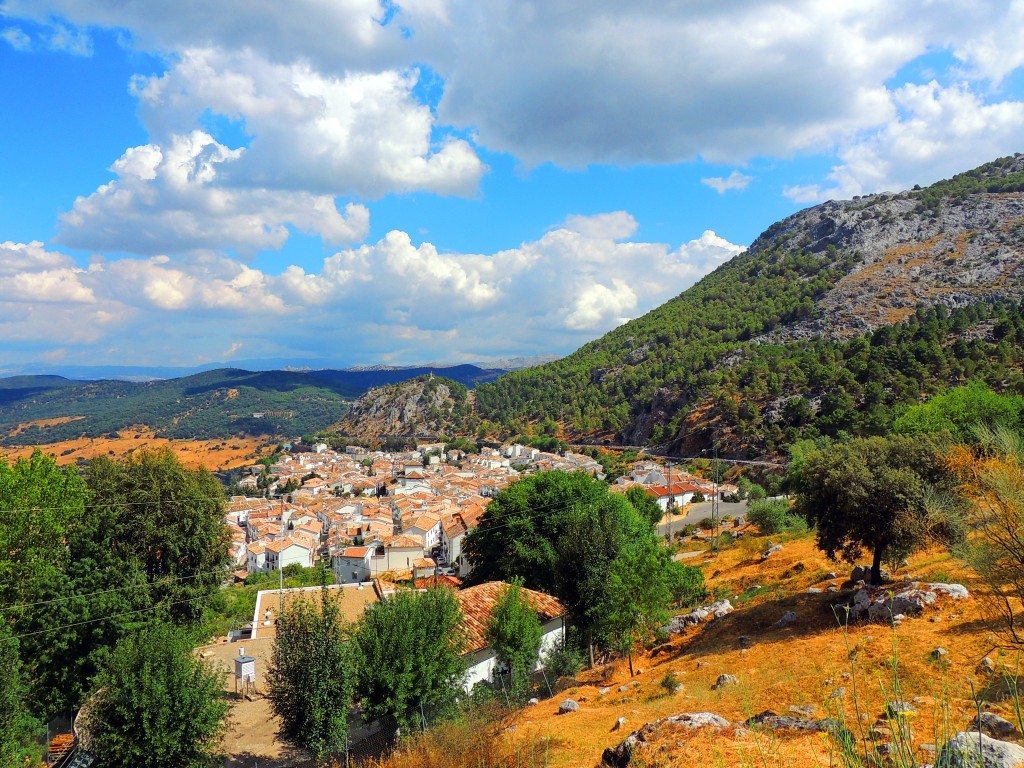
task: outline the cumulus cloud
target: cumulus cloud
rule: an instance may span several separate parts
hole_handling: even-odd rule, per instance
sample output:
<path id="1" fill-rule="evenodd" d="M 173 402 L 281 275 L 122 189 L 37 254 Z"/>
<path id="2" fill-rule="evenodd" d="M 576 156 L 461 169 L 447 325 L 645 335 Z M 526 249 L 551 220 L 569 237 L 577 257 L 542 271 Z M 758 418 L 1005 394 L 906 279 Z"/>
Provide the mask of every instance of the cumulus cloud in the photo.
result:
<path id="1" fill-rule="evenodd" d="M 338 76 L 320 74 L 304 60 L 279 65 L 249 50 L 228 52 L 212 49 L 188 49 L 164 75 L 135 79 L 132 90 L 140 99 L 140 116 L 159 143 L 194 128 L 208 111 L 241 122 L 252 139 L 249 149 L 226 170 L 228 183 L 305 190 L 326 194 L 355 194 L 370 198 L 390 192 L 430 191 L 442 194 L 473 194 L 486 168 L 467 141 L 452 137 L 432 142 L 435 121 L 430 109 L 412 95 L 419 75 L 416 69 L 351 72 Z"/>
<path id="2" fill-rule="evenodd" d="M 720 194 L 724 194 L 726 191 L 735 190 L 741 190 L 746 188 L 752 180 L 752 177 L 743 174 L 736 169 L 727 177 L 709 177 L 701 178 L 701 183 L 711 188 Z"/>
<path id="3" fill-rule="evenodd" d="M 111 167 L 118 178 L 87 196 L 77 198 L 71 210 L 61 216 L 58 242 L 78 248 L 151 254 L 170 252 L 182 253 L 229 248 L 250 256 L 261 250 L 280 248 L 289 236 L 287 224 L 336 244 L 364 239 L 369 227 L 369 212 L 364 206 L 350 203 L 343 213 L 338 211 L 333 196 L 307 192 L 221 185 L 220 177 L 246 154 L 245 149 L 229 149 L 201 130 L 172 137 L 169 146 L 145 145 L 127 150 Z"/>
<path id="4" fill-rule="evenodd" d="M 1017 33 L 1024 18 L 1022 0 L 981 0 L 968 4 L 929 0 L 864 0 L 856 4 L 790 0 L 773 3 L 662 3 L 646 0 L 624 4 L 615 0 L 524 2 L 520 0 L 416 0 L 384 5 L 375 0 L 344 0 L 334 3 L 300 0 L 281 7 L 226 0 L 222 3 L 181 2 L 170 15 L 157 0 L 6 0 L 5 12 L 42 22 L 56 17 L 83 28 L 92 25 L 129 30 L 136 46 L 179 57 L 164 87 L 190 101 L 228 102 L 245 98 L 250 91 L 222 94 L 193 58 L 199 50 L 230 91 L 238 66 L 264 62 L 261 72 L 287 74 L 281 91 L 294 89 L 298 71 L 305 66 L 312 95 L 341 104 L 347 98 L 330 84 L 360 73 L 408 72 L 421 61 L 440 73 L 445 83 L 438 111 L 439 123 L 476 131 L 478 144 L 510 153 L 530 166 L 546 162 L 575 167 L 595 162 L 679 162 L 697 158 L 738 163 L 757 157 L 830 150 L 852 132 L 877 129 L 896 117 L 885 84 L 913 59 L 933 51 L 951 51 L 967 75 L 997 85 L 1024 62 L 1024 44 Z M 269 102 L 281 97 L 262 75 L 253 94 Z"/>
<path id="5" fill-rule="evenodd" d="M 917 183 L 924 185 L 1004 155 L 1011 154 L 1024 146 L 1024 102 L 1011 100 L 988 104 L 965 83 L 944 87 L 934 81 L 924 84 L 906 84 L 892 91 L 892 100 L 899 117 L 878 130 L 853 137 L 839 148 L 839 163 L 830 171 L 828 184 L 795 185 L 784 188 L 785 195 L 798 202 L 814 202 L 885 190 L 895 191 L 908 188 Z"/>
<path id="6" fill-rule="evenodd" d="M 113 334 L 137 349 L 121 352 L 140 360 L 157 352 L 151 340 L 159 337 L 172 349 L 188 340 L 189 353 L 217 360 L 236 353 L 243 347 L 269 354 L 328 356 L 336 349 L 352 356 L 349 361 L 475 359 L 503 353 L 530 354 L 537 350 L 563 352 L 667 300 L 742 249 L 711 232 L 680 246 L 625 240 L 638 226 L 630 213 L 575 216 L 533 241 L 491 254 L 442 253 L 430 243 L 415 244 L 406 232 L 392 231 L 374 243 L 340 250 L 325 259 L 319 271 L 309 273 L 294 264 L 274 275 L 223 255 L 186 259 L 165 256 L 95 261 L 88 269 L 77 268 L 69 257 L 45 249 L 38 243 L 0 245 L 0 274 L 6 287 L 0 295 L 0 324 L 15 317 L 14 302 L 64 301 L 46 324 L 55 348 L 67 344 L 69 335 L 84 343 L 98 343 Z"/>

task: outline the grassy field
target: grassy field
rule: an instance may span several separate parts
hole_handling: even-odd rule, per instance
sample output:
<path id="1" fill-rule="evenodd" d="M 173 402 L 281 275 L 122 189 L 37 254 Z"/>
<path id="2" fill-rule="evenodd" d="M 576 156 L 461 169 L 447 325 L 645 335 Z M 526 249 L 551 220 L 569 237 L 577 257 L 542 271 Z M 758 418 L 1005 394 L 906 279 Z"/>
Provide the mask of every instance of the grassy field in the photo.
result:
<path id="1" fill-rule="evenodd" d="M 249 465 L 261 456 L 270 452 L 272 447 L 267 447 L 265 438 L 249 437 L 224 440 L 175 440 L 155 436 L 147 427 L 134 427 L 120 433 L 118 438 L 104 437 L 94 438 L 82 437 L 40 446 L 45 453 L 54 455 L 58 463 L 69 464 L 103 455 L 113 458 L 123 458 L 138 450 L 169 447 L 176 453 L 183 464 L 190 469 L 205 468 L 211 471 Z M 32 455 L 33 446 L 0 447 L 0 454 L 12 461 L 19 457 Z"/>

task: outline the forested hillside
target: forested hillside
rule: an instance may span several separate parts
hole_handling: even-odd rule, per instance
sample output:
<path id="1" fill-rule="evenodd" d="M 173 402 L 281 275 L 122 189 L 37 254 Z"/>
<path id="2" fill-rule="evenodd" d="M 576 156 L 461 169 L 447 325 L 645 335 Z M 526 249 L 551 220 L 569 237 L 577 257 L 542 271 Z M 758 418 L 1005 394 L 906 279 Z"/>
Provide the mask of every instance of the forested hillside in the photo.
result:
<path id="1" fill-rule="evenodd" d="M 54 376 L 22 376 L 0 379 L 0 444 L 15 445 L 45 444 L 84 436 L 92 438 L 144 424 L 161 437 L 189 439 L 210 439 L 242 434 L 261 435 L 301 435 L 320 431 L 339 420 L 350 403 L 372 387 L 439 371 L 460 381 L 461 387 L 494 378 L 502 372 L 466 365 L 447 367 L 398 368 L 358 370 L 283 371 L 253 372 L 236 369 L 222 369 L 180 378 L 147 382 L 105 381 L 81 382 Z"/>
<path id="2" fill-rule="evenodd" d="M 1000 390 L 1022 388 L 1024 321 L 1019 304 L 1024 290 L 1024 158 L 1020 155 L 996 161 L 924 189 L 829 202 L 800 212 L 770 227 L 748 249 L 666 304 L 551 364 L 509 374 L 476 390 L 479 415 L 497 430 L 561 429 L 578 438 L 699 450 L 717 439 L 727 453 L 755 455 L 772 452 L 800 435 L 883 432 L 906 406 L 924 396 L 969 379 L 979 379 Z"/>

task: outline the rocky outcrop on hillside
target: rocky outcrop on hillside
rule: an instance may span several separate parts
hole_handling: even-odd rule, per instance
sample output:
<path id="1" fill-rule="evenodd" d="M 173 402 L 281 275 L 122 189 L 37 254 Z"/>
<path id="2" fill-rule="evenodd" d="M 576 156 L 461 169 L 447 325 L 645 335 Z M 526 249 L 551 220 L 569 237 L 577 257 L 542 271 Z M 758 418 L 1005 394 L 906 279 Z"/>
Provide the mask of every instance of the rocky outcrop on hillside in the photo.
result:
<path id="1" fill-rule="evenodd" d="M 777 454 L 811 427 L 822 435 L 875 434 L 889 426 L 901 409 L 927 395 L 974 378 L 998 391 L 1017 388 L 1024 372 L 1024 154 L 1004 158 L 927 187 L 822 203 L 772 225 L 747 249 L 665 304 L 620 326 L 555 363 L 505 375 L 476 389 L 480 418 L 511 431 L 554 420 L 575 440 L 656 446 L 664 452 L 696 455 L 716 443 L 721 453 L 743 458 Z"/>
<path id="2" fill-rule="evenodd" d="M 397 384 L 373 388 L 355 402 L 347 416 L 331 428 L 339 433 L 363 436 L 411 436 L 434 435 L 454 429 L 465 423 L 471 411 L 470 396 L 466 386 L 445 378 L 428 375 Z"/>
<path id="3" fill-rule="evenodd" d="M 1024 195 L 1019 192 L 952 194 L 929 203 L 918 189 L 895 194 L 875 194 L 844 201 L 831 201 L 802 211 L 772 227 L 751 246 L 751 250 L 767 250 L 778 247 L 799 248 L 833 262 L 848 262 L 851 266 L 846 275 L 816 303 L 817 314 L 754 339 L 769 344 L 820 337 L 848 338 L 907 319 L 919 305 L 969 306 L 981 300 L 1020 299 L 1024 294 Z M 1024 155 L 1017 155 L 985 172 L 996 178 L 1024 172 Z"/>

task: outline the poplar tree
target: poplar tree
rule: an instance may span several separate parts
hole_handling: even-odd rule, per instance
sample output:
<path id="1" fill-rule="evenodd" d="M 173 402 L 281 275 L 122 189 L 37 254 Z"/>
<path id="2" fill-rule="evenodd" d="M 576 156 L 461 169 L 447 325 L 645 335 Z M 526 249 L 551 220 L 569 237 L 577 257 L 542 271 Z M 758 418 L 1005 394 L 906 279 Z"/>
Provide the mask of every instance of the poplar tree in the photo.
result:
<path id="1" fill-rule="evenodd" d="M 319 606 L 304 601 L 286 609 L 277 620 L 277 634 L 266 676 L 268 698 L 281 723 L 280 737 L 305 750 L 318 762 L 343 749 L 347 740 L 349 711 L 351 707 L 356 677 L 355 659 L 349 629 L 342 620 L 338 606 L 328 590 L 323 589 Z"/>

